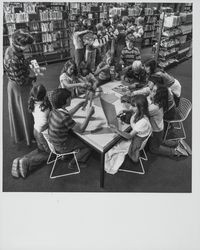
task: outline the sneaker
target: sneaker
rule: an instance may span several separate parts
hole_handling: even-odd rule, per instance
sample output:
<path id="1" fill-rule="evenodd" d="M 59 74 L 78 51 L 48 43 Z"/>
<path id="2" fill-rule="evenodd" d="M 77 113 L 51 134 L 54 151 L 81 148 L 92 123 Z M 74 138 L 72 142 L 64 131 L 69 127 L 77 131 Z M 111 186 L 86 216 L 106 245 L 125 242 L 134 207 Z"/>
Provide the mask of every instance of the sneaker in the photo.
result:
<path id="1" fill-rule="evenodd" d="M 182 156 L 180 155 L 184 156 L 188 156 L 188 154 L 186 150 L 184 149 L 179 145 L 175 148 L 175 150 L 177 154 L 177 156 Z"/>
<path id="2" fill-rule="evenodd" d="M 20 159 L 19 162 L 19 170 L 20 174 L 23 178 L 27 178 L 26 177 L 28 173 L 29 167 L 29 160 L 26 158 L 24 157 Z"/>
<path id="3" fill-rule="evenodd" d="M 189 145 L 182 139 L 180 139 L 179 144 L 186 150 L 189 155 L 192 155 L 192 151 Z"/>
<path id="4" fill-rule="evenodd" d="M 19 157 L 15 159 L 14 160 L 12 164 L 12 168 L 11 173 L 13 177 L 18 178 L 20 177 L 19 168 L 19 162 L 20 158 Z"/>

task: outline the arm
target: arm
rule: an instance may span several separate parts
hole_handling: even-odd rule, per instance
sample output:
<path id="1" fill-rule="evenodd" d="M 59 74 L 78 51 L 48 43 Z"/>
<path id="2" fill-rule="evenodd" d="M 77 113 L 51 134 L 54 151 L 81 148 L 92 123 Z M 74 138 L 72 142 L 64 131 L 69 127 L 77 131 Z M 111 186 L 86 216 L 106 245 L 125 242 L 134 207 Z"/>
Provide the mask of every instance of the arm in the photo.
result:
<path id="1" fill-rule="evenodd" d="M 83 87 L 87 84 L 83 82 L 77 83 L 72 83 L 74 84 L 70 83 L 69 82 L 67 79 L 60 79 L 61 87 L 63 88 L 72 89 L 78 87 Z"/>
<path id="2" fill-rule="evenodd" d="M 81 124 L 77 123 L 74 127 L 73 129 L 75 132 L 82 133 L 84 132 L 88 124 L 91 117 L 94 113 L 94 107 L 90 107 L 90 109 L 89 109 L 86 117 L 83 123 Z"/>
<path id="3" fill-rule="evenodd" d="M 124 138 L 128 140 L 132 139 L 137 133 L 138 132 L 133 129 L 130 133 L 129 133 L 121 131 L 117 129 L 115 129 L 115 132 Z"/>
<path id="4" fill-rule="evenodd" d="M 72 116 L 73 115 L 84 105 L 85 101 L 81 101 L 81 102 L 77 104 L 74 108 L 69 111 L 69 114 Z"/>
<path id="5" fill-rule="evenodd" d="M 149 95 L 150 93 L 150 88 L 148 87 L 144 87 L 144 88 L 134 91 L 133 90 L 133 95 Z"/>

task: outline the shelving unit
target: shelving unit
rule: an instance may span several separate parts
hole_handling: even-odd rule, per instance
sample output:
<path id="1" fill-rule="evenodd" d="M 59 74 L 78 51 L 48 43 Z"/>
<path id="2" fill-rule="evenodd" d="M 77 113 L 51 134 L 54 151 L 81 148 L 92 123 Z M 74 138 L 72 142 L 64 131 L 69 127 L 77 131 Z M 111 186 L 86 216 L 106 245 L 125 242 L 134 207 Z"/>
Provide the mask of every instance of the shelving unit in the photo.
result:
<path id="1" fill-rule="evenodd" d="M 154 10 L 150 8 L 145 8 L 144 11 L 145 16 L 144 17 L 145 24 L 144 25 L 144 32 L 142 44 L 143 47 L 148 46 L 152 46 L 155 42 L 157 39 L 157 35 L 159 23 L 160 14 L 158 14 L 154 13 Z"/>
<path id="2" fill-rule="evenodd" d="M 4 2 L 4 34 L 3 39 L 4 51 L 11 43 L 10 39 L 15 29 L 24 28 L 28 30 L 34 37 L 35 41 L 25 53 L 27 57 L 32 57 L 40 63 L 45 63 L 62 60 L 65 60 L 70 57 L 70 40 L 69 33 L 68 10 L 68 5 L 64 3 L 8 3 L 7 6 Z"/>
<path id="3" fill-rule="evenodd" d="M 158 54 L 158 65 L 163 68 L 165 69 L 184 60 L 188 59 L 191 55 L 192 27 L 192 13 L 180 13 L 180 15 L 178 16 L 170 15 L 172 16 L 165 16 L 164 25 L 164 27 L 162 31 L 162 35 Z"/>

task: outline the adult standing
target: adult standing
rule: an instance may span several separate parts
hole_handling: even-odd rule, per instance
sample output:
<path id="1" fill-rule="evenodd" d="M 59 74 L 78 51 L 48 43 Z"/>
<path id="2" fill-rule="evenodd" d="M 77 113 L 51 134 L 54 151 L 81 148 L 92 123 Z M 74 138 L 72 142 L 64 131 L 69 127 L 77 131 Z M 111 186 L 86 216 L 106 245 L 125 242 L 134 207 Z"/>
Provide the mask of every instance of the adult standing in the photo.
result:
<path id="1" fill-rule="evenodd" d="M 26 140 L 27 145 L 30 145 L 33 138 L 33 119 L 32 115 L 28 111 L 28 100 L 30 91 L 32 87 L 32 82 L 37 78 L 34 76 L 30 76 L 30 71 L 29 62 L 24 56 L 24 50 L 28 48 L 34 41 L 33 37 L 25 30 L 21 29 L 14 32 L 12 36 L 12 44 L 7 49 L 5 53 L 4 60 L 4 68 L 8 77 L 8 84 L 7 88 L 8 96 L 8 106 L 9 118 L 11 137 L 15 143 L 17 143 L 23 140 Z"/>

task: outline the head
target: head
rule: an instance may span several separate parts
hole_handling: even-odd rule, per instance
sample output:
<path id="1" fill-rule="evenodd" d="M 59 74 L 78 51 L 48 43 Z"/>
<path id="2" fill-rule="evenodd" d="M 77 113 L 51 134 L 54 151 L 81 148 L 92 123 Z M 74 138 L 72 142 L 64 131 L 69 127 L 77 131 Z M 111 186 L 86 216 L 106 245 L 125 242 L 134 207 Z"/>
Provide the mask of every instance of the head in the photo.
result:
<path id="1" fill-rule="evenodd" d="M 135 74 L 139 74 L 142 69 L 143 65 L 142 67 L 142 62 L 139 60 L 135 60 L 132 65 L 132 69 Z"/>
<path id="2" fill-rule="evenodd" d="M 104 30 L 104 25 L 103 27 L 102 23 L 98 23 L 96 26 L 97 34 L 100 35 L 102 34 Z"/>
<path id="3" fill-rule="evenodd" d="M 147 98 L 143 95 L 138 95 L 131 97 L 131 105 L 133 110 L 136 115 L 135 116 L 135 122 L 139 121 L 141 119 L 145 116 L 149 117 L 148 103 Z"/>
<path id="4" fill-rule="evenodd" d="M 48 108 L 51 108 L 51 106 L 46 95 L 46 88 L 41 84 L 40 84 L 33 86 L 33 87 L 30 92 L 30 95 L 28 104 L 28 108 L 31 113 L 34 109 L 34 106 L 36 102 L 42 102 L 42 104 L 40 106 L 42 111 L 43 111 Z"/>
<path id="5" fill-rule="evenodd" d="M 121 102 L 123 106 L 123 108 L 128 109 L 128 111 L 131 107 L 131 95 L 130 94 L 126 94 L 121 97 Z"/>
<path id="6" fill-rule="evenodd" d="M 77 70 L 75 62 L 72 60 L 68 60 L 64 65 L 63 70 L 62 68 L 61 74 L 64 73 L 65 73 L 69 76 L 75 75 L 77 74 Z"/>
<path id="7" fill-rule="evenodd" d="M 156 60 L 154 59 L 148 59 L 148 60 L 144 62 L 144 67 L 146 71 L 147 74 L 150 75 L 154 73 L 155 73 L 155 72 L 157 65 Z"/>
<path id="8" fill-rule="evenodd" d="M 13 33 L 12 38 L 12 44 L 14 47 L 19 49 L 23 51 L 27 48 L 32 44 L 33 44 L 34 40 L 34 38 L 32 36 L 27 30 L 23 29 L 18 29 L 20 30 L 17 30 Z"/>
<path id="9" fill-rule="evenodd" d="M 125 32 L 125 28 L 123 24 L 120 23 L 117 25 L 117 29 L 119 33 L 120 34 Z"/>
<path id="10" fill-rule="evenodd" d="M 134 46 L 135 41 L 135 37 L 132 35 L 130 34 L 126 36 L 126 45 L 128 49 L 132 49 Z"/>
<path id="11" fill-rule="evenodd" d="M 74 32 L 80 31 L 81 29 L 81 25 L 79 24 L 75 24 L 74 27 Z"/>
<path id="12" fill-rule="evenodd" d="M 71 103 L 71 92 L 69 90 L 61 88 L 57 89 L 56 89 L 52 92 L 51 97 L 51 102 L 54 109 L 64 108 L 70 105 Z"/>
<path id="13" fill-rule="evenodd" d="M 123 16 L 122 19 L 122 23 L 123 25 L 127 25 L 129 19 L 128 16 Z"/>
<path id="14" fill-rule="evenodd" d="M 138 17 L 137 22 L 137 23 L 139 26 L 143 26 L 144 24 L 144 18 L 142 17 Z"/>

